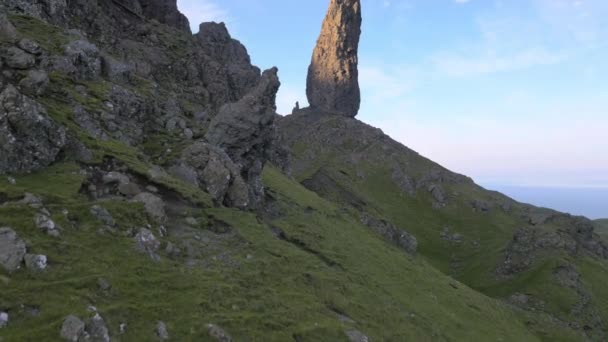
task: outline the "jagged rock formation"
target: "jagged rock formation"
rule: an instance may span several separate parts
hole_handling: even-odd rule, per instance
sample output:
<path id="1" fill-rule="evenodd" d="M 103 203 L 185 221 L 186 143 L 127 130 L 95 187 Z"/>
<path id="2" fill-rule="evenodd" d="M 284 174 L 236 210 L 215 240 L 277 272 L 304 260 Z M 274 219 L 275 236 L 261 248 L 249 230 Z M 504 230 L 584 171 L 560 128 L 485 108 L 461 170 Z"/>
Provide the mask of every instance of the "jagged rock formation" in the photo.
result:
<path id="1" fill-rule="evenodd" d="M 276 114 L 276 105 L 275 100 L 280 84 L 277 74 L 278 70 L 274 68 L 265 71 L 259 84 L 249 93 L 237 102 L 225 105 L 211 123 L 206 137 L 209 142 L 225 150 L 232 160 L 239 165 L 241 175 L 249 185 L 250 202 L 253 207 L 257 207 L 263 199 L 263 185 L 261 181 L 261 174 L 266 160 L 268 160 L 274 136 L 274 132 L 272 124 Z"/>
<path id="2" fill-rule="evenodd" d="M 13 0 L 3 3 L 3 7 L 13 12 L 21 13 L 77 30 L 63 31 L 53 27 L 53 41 L 36 42 L 28 33 L 18 33 L 8 17 L 0 16 L 0 33 L 5 71 L 2 76 L 1 89 L 8 83 L 0 99 L 0 141 L 4 142 L 0 148 L 0 173 L 34 171 L 58 161 L 58 157 L 87 154 L 79 140 L 67 137 L 65 122 L 58 123 L 47 115 L 45 107 L 51 103 L 55 118 L 69 116 L 69 122 L 76 125 L 79 132 L 70 131 L 71 137 L 82 133 L 102 141 L 117 141 L 133 147 L 153 142 L 155 135 L 176 136 L 193 146 L 183 156 L 200 156 L 204 162 L 219 160 L 227 167 L 229 187 L 217 183 L 210 170 L 222 175 L 218 168 L 195 163 L 200 172 L 207 170 L 199 183 L 204 190 L 211 191 L 216 202 L 244 209 L 257 207 L 264 197 L 260 174 L 267 159 L 282 154 L 273 142 L 277 136 L 273 123 L 276 115 L 275 99 L 280 83 L 275 68 L 260 74 L 259 68 L 253 66 L 245 47 L 231 36 L 223 23 L 202 23 L 196 36 L 189 35 L 188 22 L 178 11 L 175 0 L 143 0 L 63 3 L 44 0 L 29 2 Z M 167 163 L 181 176 L 194 162 L 173 157 Z M 21 25 L 32 26 L 34 19 L 19 19 Z M 154 19 L 178 30 L 159 24 L 146 19 Z M 211 145 L 200 150 L 208 141 Z"/>
<path id="3" fill-rule="evenodd" d="M 360 105 L 360 91 L 358 81 L 358 47 L 362 21 L 360 0 L 332 0 L 323 24 L 322 29 L 312 56 L 312 60 L 308 70 L 307 85 L 307 97 L 311 108 L 329 113 L 353 117 L 357 115 Z"/>

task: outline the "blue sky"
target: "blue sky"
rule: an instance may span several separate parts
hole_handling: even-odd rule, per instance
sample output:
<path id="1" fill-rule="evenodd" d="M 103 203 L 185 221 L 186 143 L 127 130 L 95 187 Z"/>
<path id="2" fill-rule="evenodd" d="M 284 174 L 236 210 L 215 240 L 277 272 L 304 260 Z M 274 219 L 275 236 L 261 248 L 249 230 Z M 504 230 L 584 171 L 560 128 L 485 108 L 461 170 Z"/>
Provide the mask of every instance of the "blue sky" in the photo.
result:
<path id="1" fill-rule="evenodd" d="M 358 118 L 379 128 L 407 146 L 453 170 L 470 176 L 483 185 L 507 185 L 581 187 L 608 187 L 608 0 L 361 0 L 364 22 L 360 50 L 360 80 L 362 91 L 362 107 Z M 195 32 L 200 21 L 225 21 L 234 37 L 246 45 L 254 63 L 262 68 L 279 67 L 282 86 L 278 98 L 279 113 L 287 114 L 297 99 L 304 105 L 306 72 L 329 0 L 178 0 L 179 7 L 190 19 Z"/>

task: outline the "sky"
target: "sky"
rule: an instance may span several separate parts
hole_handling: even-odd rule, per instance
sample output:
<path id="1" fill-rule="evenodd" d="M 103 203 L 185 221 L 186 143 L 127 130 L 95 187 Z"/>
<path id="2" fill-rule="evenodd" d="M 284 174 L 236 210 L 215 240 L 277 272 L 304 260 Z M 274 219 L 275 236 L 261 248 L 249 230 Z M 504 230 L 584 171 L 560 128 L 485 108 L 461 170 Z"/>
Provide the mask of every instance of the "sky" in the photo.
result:
<path id="1" fill-rule="evenodd" d="M 454 171 L 470 176 L 479 183 L 491 188 L 511 186 L 608 189 L 608 28 L 608 0 L 362 0 L 363 25 L 359 56 L 360 83 L 362 92 L 362 106 L 357 118 L 376 127 L 412 149 Z M 246 46 L 254 64 L 264 69 L 277 65 L 282 84 L 277 100 L 279 114 L 289 114 L 296 100 L 306 105 L 305 87 L 307 68 L 330 0 L 178 0 L 179 9 L 189 17 L 194 33 L 202 21 L 224 21 L 233 36 Z"/>

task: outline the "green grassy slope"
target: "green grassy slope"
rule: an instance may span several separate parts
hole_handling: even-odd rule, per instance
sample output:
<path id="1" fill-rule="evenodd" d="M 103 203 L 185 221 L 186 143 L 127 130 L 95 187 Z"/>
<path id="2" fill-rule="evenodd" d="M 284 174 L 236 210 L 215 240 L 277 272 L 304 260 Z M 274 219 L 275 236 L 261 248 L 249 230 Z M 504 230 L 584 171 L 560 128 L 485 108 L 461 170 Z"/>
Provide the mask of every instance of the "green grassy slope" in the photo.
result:
<path id="1" fill-rule="evenodd" d="M 71 178 L 60 197 L 47 199 L 47 207 L 54 213 L 67 209 L 70 222 L 62 214 L 53 216 L 62 228 L 62 237 L 58 239 L 45 235 L 33 226 L 33 208 L 14 205 L 0 208 L 0 226 L 10 225 L 27 241 L 31 252 L 48 254 L 50 265 L 46 273 L 34 274 L 25 270 L 1 274 L 0 308 L 9 309 L 11 324 L 0 332 L 5 341 L 36 341 L 57 339 L 63 318 L 72 313 L 87 317 L 86 307 L 93 304 L 106 320 L 112 336 L 117 336 L 120 323 L 127 323 L 128 327 L 121 340 L 153 340 L 156 320 L 166 321 L 173 340 L 206 340 L 205 324 L 211 322 L 222 325 L 237 341 L 284 341 L 296 338 L 300 341 L 337 341 L 346 339 L 345 330 L 358 329 L 375 340 L 458 341 L 483 340 L 526 341 L 563 339 L 574 340 L 577 336 L 551 325 L 547 317 L 531 317 L 477 292 L 434 269 L 422 258 L 410 256 L 386 244 L 351 216 L 269 167 L 265 172 L 265 182 L 280 207 L 281 217 L 269 222 L 261 222 L 252 214 L 221 208 L 188 210 L 189 215 L 225 222 L 232 226 L 235 234 L 219 246 L 220 254 L 202 252 L 209 262 L 202 266 L 186 266 L 185 257 L 171 259 L 162 253 L 158 263 L 135 251 L 127 229 L 144 225 L 149 221 L 140 205 L 121 202 L 103 202 L 118 222 L 119 228 L 114 231 L 99 232 L 100 224 L 87 212 L 93 202 L 69 200 L 77 198 L 78 178 Z M 40 184 L 58 177 L 54 172 L 17 180 L 24 190 L 42 194 L 52 190 Z M 526 329 L 525 322 L 531 319 L 548 335 L 534 335 Z M 99 278 L 105 278 L 113 287 L 110 291 L 99 290 L 97 283 Z M 284 238 L 278 239 L 270 227 L 282 229 Z M 168 240 L 180 245 L 180 240 L 171 234 L 170 222 Z M 39 308 L 39 315 L 31 316 L 25 308 Z M 200 234 L 215 234 L 203 229 Z M 229 255 L 230 263 L 220 256 Z"/>
<path id="2" fill-rule="evenodd" d="M 535 208 L 519 204 L 503 195 L 485 190 L 471 182 L 460 179 L 436 182 L 442 185 L 448 198 L 446 206 L 434 207 L 433 199 L 426 187 L 418 188 L 415 195 L 407 195 L 396 183 L 393 176 L 395 165 L 400 165 L 415 181 L 436 170 L 448 171 L 434 163 L 377 133 L 373 128 L 347 119 L 334 117 L 314 119 L 294 116 L 285 118 L 280 125 L 285 131 L 295 156 L 294 177 L 305 184 L 312 182 L 319 173 L 332 180 L 315 190 L 324 197 L 339 202 L 343 206 L 358 211 L 365 211 L 387 220 L 418 237 L 419 253 L 436 268 L 475 289 L 494 298 L 506 300 L 513 295 L 526 294 L 542 305 L 533 304 L 534 310 L 546 311 L 554 317 L 579 327 L 608 318 L 608 307 L 603 299 L 604 294 L 597 284 L 608 281 L 607 263 L 584 254 L 576 258 L 559 251 L 547 251 L 542 258 L 536 258 L 528 269 L 506 279 L 495 272 L 504 259 L 504 253 L 517 229 L 529 226 Z M 582 295 L 576 289 L 558 284 L 554 271 L 564 265 L 576 265 L 587 292 Z M 589 337 L 601 341 L 607 328 L 602 322 Z M 568 229 L 556 223 L 548 222 L 537 227 L 549 231 Z M 488 203 L 488 210 L 477 210 L 472 202 Z M 449 235 L 459 234 L 458 242 L 444 238 L 446 230 Z"/>

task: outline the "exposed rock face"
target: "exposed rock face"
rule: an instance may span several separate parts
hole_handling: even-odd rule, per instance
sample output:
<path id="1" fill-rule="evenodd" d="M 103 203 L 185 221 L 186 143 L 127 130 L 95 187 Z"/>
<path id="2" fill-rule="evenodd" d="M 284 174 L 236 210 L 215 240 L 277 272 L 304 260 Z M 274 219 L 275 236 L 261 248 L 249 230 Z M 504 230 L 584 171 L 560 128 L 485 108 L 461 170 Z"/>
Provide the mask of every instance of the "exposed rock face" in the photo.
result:
<path id="1" fill-rule="evenodd" d="M 360 91 L 358 81 L 358 47 L 362 21 L 360 0 L 331 0 L 330 5 L 321 30 L 308 72 L 307 85 L 307 95 L 311 108 L 330 113 L 353 117 L 357 115 L 360 105 Z"/>
<path id="2" fill-rule="evenodd" d="M 204 68 L 203 80 L 208 84 L 212 102 L 219 103 L 233 102 L 238 100 L 259 83 L 260 79 L 260 69 L 252 65 L 249 54 L 244 46 L 238 41 L 231 37 L 224 23 L 218 23 L 210 22 L 200 24 L 199 32 L 194 36 L 196 41 L 205 55 L 200 57 Z M 221 89 L 230 89 L 228 95 Z"/>
<path id="3" fill-rule="evenodd" d="M 276 67 L 265 71 L 259 84 L 239 101 L 223 106 L 218 114 L 212 121 L 206 136 L 207 140 L 212 144 L 224 149 L 229 156 L 240 168 L 241 175 L 249 187 L 250 207 L 257 207 L 263 198 L 263 186 L 261 180 L 261 174 L 264 164 L 268 159 L 275 133 L 273 124 L 276 112 L 276 95 L 280 85 Z"/>
<path id="4" fill-rule="evenodd" d="M 228 206 L 246 209 L 249 204 L 249 189 L 242 177 L 240 169 L 221 148 L 199 141 L 184 150 L 181 157 L 169 170 L 172 174 L 193 185 L 200 187 L 209 193 L 218 204 L 223 204 Z"/>
<path id="5" fill-rule="evenodd" d="M 12 85 L 8 85 L 0 94 L 0 173 L 21 173 L 34 171 L 46 167 L 56 160 L 57 156 L 66 143 L 66 136 L 65 129 L 57 124 L 49 118 L 44 108 L 32 99 L 23 95 Z"/>
<path id="6" fill-rule="evenodd" d="M 172 26 L 185 31 L 190 32 L 189 22 L 187 18 L 178 10 L 176 0 L 140 0 L 139 4 L 144 15 L 149 18 L 155 19 L 162 23 Z M 134 1 L 134 5 L 137 6 L 137 1 Z"/>
<path id="7" fill-rule="evenodd" d="M 399 247 L 409 254 L 415 255 L 417 250 L 418 244 L 416 237 L 396 227 L 392 224 L 384 220 L 380 220 L 364 212 L 361 216 L 361 222 L 379 234 L 389 242 Z"/>

